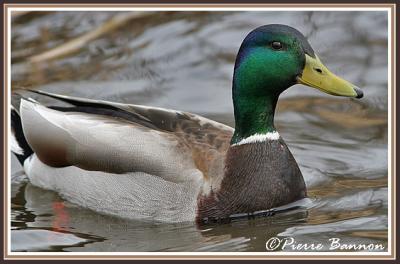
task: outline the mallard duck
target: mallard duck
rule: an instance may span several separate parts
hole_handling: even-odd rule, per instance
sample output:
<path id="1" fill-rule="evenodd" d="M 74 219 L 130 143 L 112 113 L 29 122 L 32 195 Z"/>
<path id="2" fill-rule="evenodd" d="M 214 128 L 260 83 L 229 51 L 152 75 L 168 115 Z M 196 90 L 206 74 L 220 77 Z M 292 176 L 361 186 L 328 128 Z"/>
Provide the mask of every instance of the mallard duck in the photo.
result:
<path id="1" fill-rule="evenodd" d="M 128 218 L 167 222 L 200 221 L 204 219 L 224 219 L 236 214 L 246 214 L 269 209 L 296 201 L 307 196 L 306 188 L 301 171 L 285 142 L 276 130 L 274 124 L 274 112 L 280 94 L 294 84 L 303 84 L 333 95 L 360 98 L 364 95 L 360 89 L 330 72 L 322 63 L 306 39 L 297 29 L 284 25 L 273 24 L 259 27 L 249 33 L 242 43 L 235 62 L 232 88 L 235 123 L 235 128 L 186 112 L 153 107 L 71 97 L 36 90 L 36 101 L 29 96 L 14 94 L 14 104 L 11 108 L 12 135 L 11 148 L 23 166 L 31 184 L 57 192 L 66 200 L 98 212 Z M 64 106 L 45 105 L 38 102 L 41 95 L 65 102 Z"/>

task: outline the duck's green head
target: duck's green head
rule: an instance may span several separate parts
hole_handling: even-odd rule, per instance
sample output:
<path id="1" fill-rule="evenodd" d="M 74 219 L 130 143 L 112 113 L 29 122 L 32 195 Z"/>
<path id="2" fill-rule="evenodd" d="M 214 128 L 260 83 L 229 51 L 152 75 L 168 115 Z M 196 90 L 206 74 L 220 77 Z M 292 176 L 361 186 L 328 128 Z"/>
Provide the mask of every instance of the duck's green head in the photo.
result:
<path id="1" fill-rule="evenodd" d="M 236 59 L 233 82 L 233 96 L 236 126 L 232 143 L 236 143 L 242 139 L 255 134 L 260 134 L 275 131 L 273 120 L 275 108 L 279 95 L 285 90 L 295 84 L 303 84 L 320 90 L 329 94 L 348 97 L 361 98 L 363 95 L 362 91 L 355 86 L 331 73 L 321 62 L 306 39 L 297 29 L 284 25 L 272 24 L 259 27 L 248 34 L 241 45 Z"/>

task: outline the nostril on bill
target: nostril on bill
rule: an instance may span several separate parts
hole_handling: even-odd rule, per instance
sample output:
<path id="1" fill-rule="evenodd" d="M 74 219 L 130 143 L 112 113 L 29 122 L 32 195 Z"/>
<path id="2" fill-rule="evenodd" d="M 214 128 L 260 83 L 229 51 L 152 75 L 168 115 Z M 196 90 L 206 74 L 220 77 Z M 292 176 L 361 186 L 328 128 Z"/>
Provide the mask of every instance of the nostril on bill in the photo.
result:
<path id="1" fill-rule="evenodd" d="M 314 68 L 315 71 L 321 74 L 322 74 L 322 70 L 319 68 Z"/>

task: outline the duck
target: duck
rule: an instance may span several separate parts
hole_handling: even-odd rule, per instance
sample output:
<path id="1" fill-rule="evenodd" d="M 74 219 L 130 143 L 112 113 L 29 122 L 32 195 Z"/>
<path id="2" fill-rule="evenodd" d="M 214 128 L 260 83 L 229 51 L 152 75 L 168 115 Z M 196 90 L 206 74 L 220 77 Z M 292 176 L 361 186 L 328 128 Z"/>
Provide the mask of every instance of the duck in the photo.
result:
<path id="1" fill-rule="evenodd" d="M 11 114 L 11 149 L 21 164 L 31 184 L 41 188 L 57 192 L 65 200 L 100 213 L 136 220 L 174 223 L 192 221 L 199 223 L 208 219 L 227 219 L 231 216 L 240 214 L 249 215 L 289 204 L 307 197 L 307 191 L 303 176 L 295 159 L 274 124 L 275 109 L 281 93 L 296 83 L 315 88 L 330 95 L 362 99 L 363 93 L 361 89 L 331 72 L 321 61 L 303 34 L 289 25 L 271 24 L 255 28 L 244 39 L 238 51 L 233 70 L 232 93 L 235 127 L 231 127 L 193 113 L 163 108 L 74 97 L 37 90 L 14 91 L 12 95 Z M 40 103 L 45 98 L 49 98 L 61 104 Z"/>

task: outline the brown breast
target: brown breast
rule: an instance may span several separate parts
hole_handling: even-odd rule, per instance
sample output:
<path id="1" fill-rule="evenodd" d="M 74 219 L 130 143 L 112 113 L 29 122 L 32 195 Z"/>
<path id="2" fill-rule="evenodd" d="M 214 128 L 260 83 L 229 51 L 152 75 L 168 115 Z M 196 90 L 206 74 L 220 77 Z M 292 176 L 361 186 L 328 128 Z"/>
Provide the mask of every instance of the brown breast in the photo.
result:
<path id="1" fill-rule="evenodd" d="M 257 143 L 246 144 L 230 147 L 226 155 L 224 175 L 219 188 L 214 190 L 207 194 L 200 194 L 198 198 L 198 205 L 197 218 L 198 222 L 207 217 L 218 218 L 226 218 L 233 214 L 240 213 L 250 213 L 256 211 L 268 209 L 295 201 L 306 196 L 306 189 L 303 177 L 295 160 L 283 140 L 280 139 Z"/>

